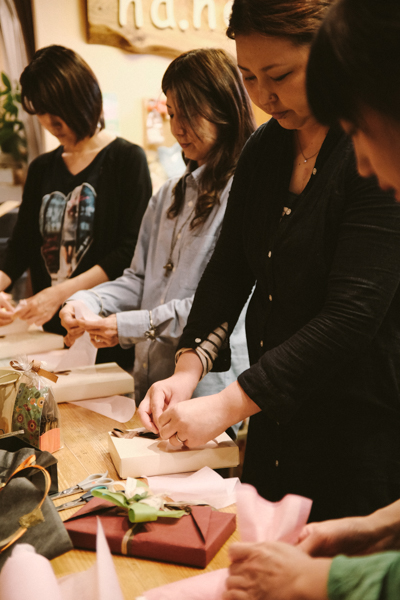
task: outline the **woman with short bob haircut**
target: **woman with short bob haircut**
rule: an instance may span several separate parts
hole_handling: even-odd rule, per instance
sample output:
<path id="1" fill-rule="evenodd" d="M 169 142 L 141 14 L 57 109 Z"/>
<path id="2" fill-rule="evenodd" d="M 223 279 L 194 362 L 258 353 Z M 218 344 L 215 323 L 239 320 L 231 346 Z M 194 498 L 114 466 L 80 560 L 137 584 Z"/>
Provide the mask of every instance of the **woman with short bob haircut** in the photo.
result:
<path id="1" fill-rule="evenodd" d="M 146 157 L 142 148 L 119 137 L 104 128 L 102 97 L 98 81 L 88 64 L 73 50 L 56 45 L 39 49 L 20 77 L 22 105 L 31 114 L 35 114 L 43 127 L 58 139 L 59 147 L 38 157 L 30 164 L 17 221 L 0 272 L 0 326 L 9 324 L 17 317 L 54 333 L 66 335 L 58 316 L 59 308 L 72 293 L 117 278 L 129 264 L 132 258 L 142 217 L 151 194 L 151 182 Z M 2 292 L 17 280 L 28 267 L 30 271 L 33 295 L 22 300 L 16 309 Z M 133 352 L 118 348 L 99 352 L 97 362 L 115 361 L 129 370 L 133 364 Z"/>
<path id="2" fill-rule="evenodd" d="M 80 56 L 70 49 L 55 45 L 50 48 L 42 48 L 37 51 L 33 60 L 23 72 L 20 79 L 21 88 L 21 102 L 24 109 L 31 115 L 37 114 L 42 115 L 47 113 L 59 116 L 75 133 L 78 141 L 94 135 L 97 129 L 103 130 L 105 125 L 103 111 L 101 91 L 96 77 L 90 67 Z"/>
<path id="3" fill-rule="evenodd" d="M 400 497 L 400 317 L 400 207 L 391 194 L 381 191 L 375 181 L 358 176 L 351 139 L 339 128 L 321 125 L 312 112 L 306 95 L 306 69 L 312 41 L 332 2 L 325 0 L 234 0 L 228 33 L 235 40 L 238 66 L 252 102 L 273 118 L 257 130 L 245 145 L 238 163 L 218 244 L 198 286 L 188 321 L 178 345 L 175 375 L 153 385 L 138 410 L 144 425 L 178 448 L 182 440 L 189 448 L 203 444 L 234 423 L 250 416 L 242 481 L 254 485 L 261 496 L 277 502 L 286 494 L 297 494 L 313 499 L 311 520 L 367 514 Z M 198 380 L 207 373 L 229 366 L 228 337 L 255 284 L 246 315 L 246 334 L 251 366 L 224 390 L 207 397 L 190 399 Z"/>
<path id="4" fill-rule="evenodd" d="M 134 380 L 137 405 L 141 402 L 151 384 L 172 374 L 174 370 L 176 347 L 189 313 L 197 285 L 212 254 L 220 232 L 236 165 L 243 147 L 255 128 L 251 105 L 233 58 L 224 50 L 210 48 L 192 50 L 181 55 L 171 62 L 162 79 L 172 134 L 181 146 L 187 165 L 185 173 L 166 182 L 151 199 L 143 220 L 135 253 L 130 267 L 116 280 L 73 295 L 60 312 L 62 321 L 72 342 L 85 331 L 89 332 L 93 343 L 97 348 L 111 347 L 119 344 L 124 348 L 135 347 Z M 231 367 L 226 373 L 209 373 L 191 394 L 195 396 L 218 392 L 235 379 L 248 364 L 243 315 L 236 327 L 231 340 L 232 354 Z M 91 323 L 76 317 L 75 308 L 80 300 L 96 313 L 105 315 L 104 319 Z"/>

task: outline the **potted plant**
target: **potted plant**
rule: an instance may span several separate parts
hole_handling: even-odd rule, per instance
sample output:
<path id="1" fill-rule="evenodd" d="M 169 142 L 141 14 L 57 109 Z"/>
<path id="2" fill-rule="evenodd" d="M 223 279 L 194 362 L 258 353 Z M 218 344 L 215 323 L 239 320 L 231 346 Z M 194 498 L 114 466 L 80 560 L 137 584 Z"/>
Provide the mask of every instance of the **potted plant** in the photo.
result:
<path id="1" fill-rule="evenodd" d="M 24 125 L 22 121 L 18 119 L 19 109 L 21 102 L 20 92 L 17 86 L 13 87 L 7 75 L 2 71 L 1 78 L 4 88 L 0 90 L 0 148 L 2 152 L 6 157 L 2 162 L 4 166 L 11 167 L 13 171 L 14 183 L 22 183 L 26 172 L 27 156 L 27 145 Z"/>

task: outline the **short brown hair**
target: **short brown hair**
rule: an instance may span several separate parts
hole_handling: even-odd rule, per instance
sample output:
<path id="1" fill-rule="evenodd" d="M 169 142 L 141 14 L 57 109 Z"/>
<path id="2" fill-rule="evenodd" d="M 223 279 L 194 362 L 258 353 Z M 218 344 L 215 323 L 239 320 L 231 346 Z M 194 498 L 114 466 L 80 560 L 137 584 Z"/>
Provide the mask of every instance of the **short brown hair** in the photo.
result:
<path id="1" fill-rule="evenodd" d="M 37 51 L 29 65 L 25 68 L 20 77 L 22 106 L 30 114 L 51 114 L 60 117 L 76 135 L 78 141 L 94 135 L 98 126 L 104 129 L 104 121 L 101 91 L 96 77 L 87 63 L 76 53 L 72 50 L 59 45 L 51 45 Z"/>
<path id="2" fill-rule="evenodd" d="M 272 36 L 288 38 L 297 45 L 310 44 L 326 13 L 333 0 L 234 0 L 227 32 L 227 36 L 234 40 L 237 35 L 247 35 L 257 33 L 266 36 Z"/>

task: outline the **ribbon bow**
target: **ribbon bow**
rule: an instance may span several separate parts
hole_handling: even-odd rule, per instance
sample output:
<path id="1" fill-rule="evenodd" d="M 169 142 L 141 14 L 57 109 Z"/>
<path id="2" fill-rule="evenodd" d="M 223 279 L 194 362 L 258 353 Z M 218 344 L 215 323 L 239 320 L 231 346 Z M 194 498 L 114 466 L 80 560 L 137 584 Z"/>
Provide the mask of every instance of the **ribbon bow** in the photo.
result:
<path id="1" fill-rule="evenodd" d="M 40 376 L 42 376 L 56 383 L 58 379 L 58 376 L 42 368 L 40 361 L 33 360 L 29 363 L 27 367 L 23 365 L 20 361 L 16 360 L 10 361 L 10 366 L 14 369 L 18 371 L 24 371 L 22 372 L 32 371 L 36 373 Z"/>

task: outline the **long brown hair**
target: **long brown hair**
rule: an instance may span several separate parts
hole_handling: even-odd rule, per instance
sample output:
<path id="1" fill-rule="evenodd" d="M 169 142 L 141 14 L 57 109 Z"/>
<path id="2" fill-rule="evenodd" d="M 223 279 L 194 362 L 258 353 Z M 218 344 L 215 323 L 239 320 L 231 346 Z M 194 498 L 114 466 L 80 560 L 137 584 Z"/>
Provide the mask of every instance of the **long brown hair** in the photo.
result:
<path id="1" fill-rule="evenodd" d="M 22 106 L 30 114 L 51 114 L 60 117 L 76 135 L 78 141 L 94 135 L 99 124 L 100 129 L 104 129 L 104 122 L 101 90 L 96 77 L 85 60 L 72 50 L 62 46 L 52 45 L 37 51 L 29 65 L 25 68 L 20 77 Z"/>
<path id="2" fill-rule="evenodd" d="M 256 33 L 266 36 L 284 37 L 299 45 L 310 44 L 322 21 L 328 9 L 334 0 L 234 0 L 227 32 L 227 36 L 234 40 L 237 35 L 248 35 Z"/>
<path id="3" fill-rule="evenodd" d="M 163 77 L 162 88 L 165 95 L 168 91 L 173 93 L 179 115 L 196 134 L 196 120 L 202 116 L 217 127 L 217 141 L 208 154 L 205 166 L 199 181 L 200 191 L 191 225 L 192 229 L 204 223 L 219 200 L 220 195 L 234 171 L 244 144 L 255 128 L 254 119 L 249 99 L 242 83 L 241 76 L 232 57 L 222 49 L 197 49 L 182 54 L 171 62 Z M 175 218 L 182 209 L 184 198 L 183 178 L 181 178 L 173 190 L 173 201 L 168 211 L 168 218 Z"/>

